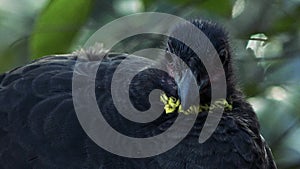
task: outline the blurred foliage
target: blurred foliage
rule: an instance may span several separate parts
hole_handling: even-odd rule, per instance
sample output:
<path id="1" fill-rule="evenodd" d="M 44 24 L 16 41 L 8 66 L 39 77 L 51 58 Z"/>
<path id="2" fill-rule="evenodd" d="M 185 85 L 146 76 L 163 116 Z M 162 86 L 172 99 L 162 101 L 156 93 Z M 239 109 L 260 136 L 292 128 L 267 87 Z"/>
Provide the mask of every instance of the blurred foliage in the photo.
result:
<path id="1" fill-rule="evenodd" d="M 239 82 L 257 113 L 260 121 L 264 137 L 270 144 L 279 168 L 284 169 L 295 169 L 300 168 L 300 93 L 300 45 L 300 22 L 298 18 L 300 14 L 300 0 L 294 0 L 183 0 L 169 0 L 165 1 L 151 0 L 114 0 L 110 1 L 100 0 L 76 0 L 72 1 L 62 0 L 54 0 L 50 1 L 44 0 L 37 1 L 33 0 L 20 1 L 14 0 L 0 0 L 0 72 L 6 71 L 17 66 L 28 63 L 31 59 L 44 55 L 62 53 L 66 53 L 80 48 L 88 38 L 92 34 L 102 26 L 115 19 L 131 13 L 149 11 L 164 12 L 187 18 L 206 18 L 217 21 L 225 26 L 232 36 L 231 38 Z M 131 52 L 148 47 L 161 47 L 163 43 L 163 38 L 152 35 L 143 35 L 127 39 L 115 46 L 113 50 L 121 52 Z M 140 43 L 141 38 L 144 43 Z"/>
<path id="2" fill-rule="evenodd" d="M 86 21 L 91 9 L 94 0 L 78 0 L 74 1 L 70 4 L 70 0 L 55 0 L 49 2 L 49 3 L 40 15 L 36 22 L 35 28 L 32 34 L 30 42 L 31 44 L 31 58 L 38 58 L 45 55 L 50 54 L 55 54 L 64 52 L 69 51 L 70 47 L 78 32 L 83 25 Z"/>

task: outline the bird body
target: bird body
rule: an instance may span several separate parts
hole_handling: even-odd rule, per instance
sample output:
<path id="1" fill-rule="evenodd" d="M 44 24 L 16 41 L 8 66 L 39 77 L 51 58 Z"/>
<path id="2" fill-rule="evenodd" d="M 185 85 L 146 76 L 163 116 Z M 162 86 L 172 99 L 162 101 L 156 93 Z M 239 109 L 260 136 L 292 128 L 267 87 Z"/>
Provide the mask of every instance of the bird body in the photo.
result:
<path id="1" fill-rule="evenodd" d="M 118 131 L 131 137 L 151 137 L 164 132 L 171 126 L 178 117 L 177 113 L 164 113 L 154 121 L 147 123 L 135 123 L 120 115 L 114 105 L 111 95 L 111 84 L 112 76 L 118 66 L 125 58 L 130 60 L 132 64 L 127 67 L 129 72 L 139 60 L 145 60 L 136 56 L 131 56 L 124 54 L 118 54 L 106 53 L 99 67 L 96 60 L 82 59 L 77 53 L 66 55 L 48 56 L 0 75 L 0 168 L 7 169 L 84 169 L 174 169 L 217 169 L 221 168 L 230 169 L 234 168 L 247 169 L 272 169 L 276 168 L 271 152 L 265 141 L 261 137 L 258 121 L 254 111 L 244 98 L 243 94 L 234 86 L 229 89 L 228 101 L 232 105 L 232 109 L 225 109 L 220 122 L 210 138 L 205 143 L 199 143 L 198 139 L 209 111 L 204 111 L 198 114 L 195 124 L 183 140 L 173 148 L 161 154 L 145 158 L 132 158 L 122 157 L 109 152 L 98 146 L 83 130 L 77 118 L 72 97 L 72 78 L 74 74 L 90 79 L 83 69 L 97 68 L 97 74 L 95 82 L 95 92 L 99 108 L 110 125 Z M 150 92 L 154 89 L 160 89 L 169 96 L 180 98 L 177 83 L 171 75 L 159 70 L 144 68 L 134 79 L 130 86 L 129 93 L 132 104 L 139 110 L 144 111 L 151 107 L 148 99 Z M 184 131 L 177 130 L 172 132 L 166 139 L 177 139 L 177 134 Z M 97 54 L 86 52 L 87 58 L 97 58 Z M 82 71 L 74 71 L 76 63 L 81 65 Z M 145 59 L 149 63 L 157 65 L 155 61 Z M 189 115 L 185 115 L 183 120 L 189 121 Z M 126 144 L 121 140 L 117 140 L 122 144 L 125 150 Z M 122 84 L 125 80 L 119 79 L 118 83 Z"/>

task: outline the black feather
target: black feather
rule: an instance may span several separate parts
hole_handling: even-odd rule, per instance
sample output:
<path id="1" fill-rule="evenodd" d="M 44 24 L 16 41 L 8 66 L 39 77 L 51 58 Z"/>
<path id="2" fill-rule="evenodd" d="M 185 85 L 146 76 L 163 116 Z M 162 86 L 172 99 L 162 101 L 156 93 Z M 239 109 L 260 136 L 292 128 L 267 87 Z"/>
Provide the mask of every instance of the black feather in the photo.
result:
<path id="1" fill-rule="evenodd" d="M 109 124 L 121 133 L 134 137 L 150 137 L 166 131 L 173 123 L 177 116 L 176 114 L 163 114 L 155 120 L 149 123 L 135 123 L 120 115 L 114 106 L 110 89 L 112 76 L 117 67 L 125 58 L 129 58 L 131 64 L 123 71 L 131 71 L 139 61 L 146 60 L 143 58 L 121 54 L 98 54 L 93 51 L 76 53 L 70 55 L 52 56 L 46 57 L 24 66 L 15 69 L 0 76 L 0 168 L 7 169 L 37 168 L 48 169 L 139 169 L 143 168 L 154 169 L 214 169 L 221 168 L 230 169 L 234 168 L 249 169 L 276 169 L 270 149 L 260 135 L 260 130 L 256 115 L 251 107 L 245 100 L 242 93 L 237 89 L 235 83 L 232 79 L 231 62 L 223 62 L 228 86 L 228 94 L 227 98 L 233 105 L 233 111 L 225 111 L 217 128 L 209 139 L 203 144 L 198 143 L 198 138 L 206 118 L 208 112 L 204 112 L 198 115 L 196 122 L 190 132 L 180 143 L 170 150 L 162 154 L 153 157 L 137 159 L 132 159 L 118 156 L 108 152 L 98 146 L 88 137 L 79 124 L 74 108 L 72 97 L 72 77 L 74 73 L 88 79 L 93 78 L 84 72 L 91 68 L 97 68 L 97 76 L 95 84 L 95 89 L 98 105 Z M 173 78 L 165 72 L 154 69 L 145 69 L 136 75 L 130 85 L 129 93 L 132 104 L 139 110 L 143 111 L 149 109 L 149 93 L 154 89 L 161 89 L 169 96 L 177 97 L 177 86 Z M 231 57 L 227 34 L 222 28 L 211 22 L 196 20 L 191 22 L 205 33 L 219 53 L 220 57 L 224 54 L 220 52 L 225 48 Z M 193 52 L 180 42 L 174 39 L 168 39 L 168 50 L 177 54 L 193 69 L 195 74 L 205 73 L 201 61 L 194 58 Z M 179 25 L 172 31 L 185 31 L 185 25 Z M 173 131 L 168 139 L 175 139 L 180 131 Z M 76 61 L 81 65 L 79 72 L 73 72 Z M 98 69 L 96 62 L 97 58 L 104 58 Z M 124 83 L 124 79 L 118 79 L 118 83 Z M 148 59 L 148 63 L 159 64 Z M 82 55 L 86 55 L 86 59 L 82 59 Z M 205 77 L 201 75 L 200 80 Z"/>

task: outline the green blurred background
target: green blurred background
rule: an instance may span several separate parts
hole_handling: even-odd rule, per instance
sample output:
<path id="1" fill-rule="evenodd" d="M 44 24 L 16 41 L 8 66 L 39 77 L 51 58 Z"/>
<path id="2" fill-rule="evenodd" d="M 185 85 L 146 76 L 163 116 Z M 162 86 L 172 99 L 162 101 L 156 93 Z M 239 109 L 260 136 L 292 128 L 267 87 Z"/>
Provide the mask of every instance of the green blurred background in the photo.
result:
<path id="1" fill-rule="evenodd" d="M 119 17 L 138 12 L 153 11 L 170 13 L 187 19 L 196 18 L 204 18 L 216 21 L 224 25 L 230 33 L 240 85 L 245 92 L 249 101 L 256 111 L 260 121 L 263 134 L 273 151 L 279 169 L 300 169 L 300 163 L 300 78 L 300 0 L 168 0 L 163 1 L 151 0 L 72 0 L 0 0 L 0 73 L 29 62 L 44 55 L 66 53 L 79 49 L 92 34 L 103 25 Z M 132 52 L 140 48 L 162 46 L 155 41 L 158 37 L 147 35 L 143 35 L 124 42 L 126 50 L 121 42 L 115 49 L 120 52 Z M 143 36 L 144 42 L 138 41 Z"/>

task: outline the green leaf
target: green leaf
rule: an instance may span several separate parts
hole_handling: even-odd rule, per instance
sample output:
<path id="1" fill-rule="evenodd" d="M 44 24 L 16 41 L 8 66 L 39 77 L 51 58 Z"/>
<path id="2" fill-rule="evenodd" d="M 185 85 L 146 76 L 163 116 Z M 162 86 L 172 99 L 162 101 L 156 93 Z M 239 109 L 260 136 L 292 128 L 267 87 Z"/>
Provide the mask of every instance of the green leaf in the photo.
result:
<path id="1" fill-rule="evenodd" d="M 28 38 L 21 38 L 12 43 L 10 46 L 6 47 L 3 51 L 1 49 L 0 56 L 0 73 L 4 72 L 13 68 L 19 66 L 23 65 L 28 62 Z"/>
<path id="2" fill-rule="evenodd" d="M 218 1 L 212 0 L 184 0 L 186 1 L 178 0 L 168 0 L 168 2 L 185 7 L 195 7 L 198 9 L 203 10 L 207 12 L 227 17 L 231 17 L 232 9 L 233 5 L 232 0 L 222 0 Z"/>
<path id="3" fill-rule="evenodd" d="M 211 0 L 206 0 L 202 2 L 204 3 L 199 3 L 200 10 L 201 9 L 203 9 L 213 13 L 215 13 L 219 15 L 227 17 L 231 17 L 232 9 L 232 4 L 231 0 L 223 0 L 219 1 Z"/>
<path id="4" fill-rule="evenodd" d="M 74 1 L 64 0 L 51 0 L 37 20 L 35 26 L 31 39 L 30 43 L 31 55 L 32 55 L 31 59 L 36 59 L 44 55 L 64 53 L 68 52 L 72 43 L 81 27 L 83 26 L 88 18 L 94 0 L 78 0 Z"/>

